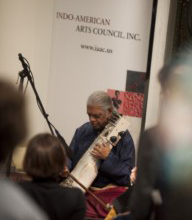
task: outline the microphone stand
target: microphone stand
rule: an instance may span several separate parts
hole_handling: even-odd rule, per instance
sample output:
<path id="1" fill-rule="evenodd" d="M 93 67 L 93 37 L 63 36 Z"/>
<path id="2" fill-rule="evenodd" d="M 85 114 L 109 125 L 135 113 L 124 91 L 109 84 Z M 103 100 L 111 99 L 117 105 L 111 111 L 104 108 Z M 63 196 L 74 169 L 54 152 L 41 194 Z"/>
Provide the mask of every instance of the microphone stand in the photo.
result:
<path id="1" fill-rule="evenodd" d="M 23 71 L 22 72 L 24 77 L 26 76 L 28 79 L 35 94 L 36 99 L 39 107 L 45 119 L 46 120 L 50 130 L 53 135 L 54 135 L 54 134 L 50 121 L 48 120 L 48 116 L 50 116 L 46 113 L 39 96 L 35 87 L 34 81 L 30 73 L 31 73 L 31 72 L 30 68 L 28 64 L 26 64 L 25 60 L 21 53 L 17 56 L 19 56 L 19 60 L 21 61 L 23 67 Z M 22 82 L 22 77 L 21 80 Z"/>
<path id="2" fill-rule="evenodd" d="M 35 86 L 34 81 L 33 75 L 31 70 L 30 67 L 29 62 L 23 57 L 21 53 L 18 54 L 20 60 L 23 67 L 23 69 L 20 73 L 19 71 L 20 81 L 19 89 L 22 93 L 23 87 L 24 78 L 27 77 L 27 78 L 30 83 L 35 95 L 37 102 L 39 108 L 47 123 L 51 133 L 53 134 L 51 135 L 57 136 L 65 150 L 67 155 L 71 160 L 72 156 L 72 151 L 68 146 L 66 142 L 62 136 L 60 134 L 53 124 L 49 121 L 48 116 L 49 116 L 46 112 L 41 101 Z"/>

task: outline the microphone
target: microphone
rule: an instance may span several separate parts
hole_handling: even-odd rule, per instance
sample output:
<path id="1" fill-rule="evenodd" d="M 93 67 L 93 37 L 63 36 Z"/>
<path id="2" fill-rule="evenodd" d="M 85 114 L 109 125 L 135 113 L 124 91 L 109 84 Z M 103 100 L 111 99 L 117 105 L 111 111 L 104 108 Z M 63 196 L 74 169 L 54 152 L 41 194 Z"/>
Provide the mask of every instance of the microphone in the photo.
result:
<path id="1" fill-rule="evenodd" d="M 28 66 L 24 60 L 24 58 L 20 52 L 18 55 L 19 56 L 19 60 L 20 60 L 24 69 L 23 72 L 28 75 L 29 75 L 29 73 Z"/>
<path id="2" fill-rule="evenodd" d="M 24 69 L 25 69 L 26 65 L 26 62 L 25 64 L 24 59 L 21 53 L 19 53 L 18 56 L 19 56 L 19 60 L 20 60 Z"/>
<path id="3" fill-rule="evenodd" d="M 20 60 L 24 69 L 21 71 L 20 71 L 18 75 L 19 75 L 20 79 L 19 87 L 19 91 L 23 92 L 23 88 L 24 78 L 27 76 L 28 72 L 27 65 L 24 61 L 24 59 L 21 53 L 19 53 L 18 56 L 19 56 L 19 60 Z"/>

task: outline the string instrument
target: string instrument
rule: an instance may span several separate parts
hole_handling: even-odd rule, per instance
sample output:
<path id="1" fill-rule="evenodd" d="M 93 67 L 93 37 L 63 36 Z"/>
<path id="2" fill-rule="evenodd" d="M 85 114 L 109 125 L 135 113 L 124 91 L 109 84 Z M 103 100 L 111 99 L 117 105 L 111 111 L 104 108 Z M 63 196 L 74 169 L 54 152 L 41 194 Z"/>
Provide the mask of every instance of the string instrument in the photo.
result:
<path id="1" fill-rule="evenodd" d="M 122 138 L 129 126 L 129 123 L 125 117 L 120 115 L 116 113 L 115 112 L 108 122 L 104 129 L 94 141 L 91 145 L 78 162 L 74 169 L 72 171 L 69 175 L 67 179 L 62 182 L 61 185 L 71 187 L 77 187 L 81 189 L 84 193 L 89 188 L 95 179 L 98 173 L 99 163 L 100 165 L 100 160 L 93 156 L 91 153 L 95 145 L 105 143 L 110 146 L 111 150 L 114 145 L 115 147 L 121 138 Z"/>

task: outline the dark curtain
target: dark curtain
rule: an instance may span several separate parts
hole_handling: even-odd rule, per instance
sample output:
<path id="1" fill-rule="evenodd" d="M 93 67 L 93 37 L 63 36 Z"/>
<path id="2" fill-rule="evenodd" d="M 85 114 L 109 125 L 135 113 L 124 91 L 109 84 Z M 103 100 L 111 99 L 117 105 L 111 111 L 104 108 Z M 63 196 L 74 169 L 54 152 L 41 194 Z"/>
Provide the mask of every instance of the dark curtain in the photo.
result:
<path id="1" fill-rule="evenodd" d="M 192 0 L 178 0 L 177 6 L 177 10 L 176 21 L 174 38 L 173 45 L 173 53 L 177 51 L 178 49 L 182 47 L 182 48 L 186 47 L 187 48 L 192 42 Z"/>

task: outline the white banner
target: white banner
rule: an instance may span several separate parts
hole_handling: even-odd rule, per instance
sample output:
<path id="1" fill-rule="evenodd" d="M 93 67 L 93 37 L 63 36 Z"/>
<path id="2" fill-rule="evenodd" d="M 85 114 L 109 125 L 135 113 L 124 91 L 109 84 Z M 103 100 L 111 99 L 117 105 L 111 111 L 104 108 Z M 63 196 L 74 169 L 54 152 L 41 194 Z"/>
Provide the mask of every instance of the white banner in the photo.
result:
<path id="1" fill-rule="evenodd" d="M 70 142 L 75 129 L 88 120 L 86 113 L 86 101 L 88 96 L 93 92 L 97 90 L 102 90 L 106 91 L 110 89 L 125 91 L 127 70 L 135 71 L 146 72 L 152 9 L 153 0 L 69 0 L 57 0 L 54 15 L 54 29 L 50 79 L 48 100 L 47 101 L 51 120 L 61 133 L 68 143 Z M 140 124 L 139 119 L 136 117 L 137 125 Z"/>

